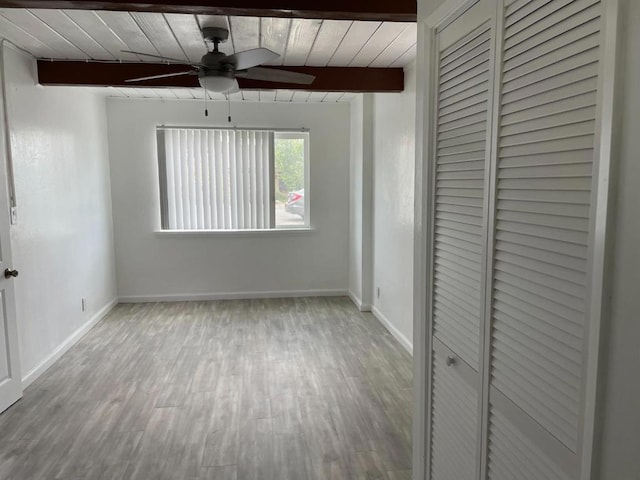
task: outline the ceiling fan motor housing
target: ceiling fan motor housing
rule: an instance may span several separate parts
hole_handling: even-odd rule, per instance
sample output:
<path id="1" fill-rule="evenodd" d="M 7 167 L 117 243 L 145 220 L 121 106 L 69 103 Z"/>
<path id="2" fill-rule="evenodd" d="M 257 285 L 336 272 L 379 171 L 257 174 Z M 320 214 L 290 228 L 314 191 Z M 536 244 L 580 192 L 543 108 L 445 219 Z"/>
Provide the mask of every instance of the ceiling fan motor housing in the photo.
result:
<path id="1" fill-rule="evenodd" d="M 202 58 L 200 64 L 205 67 L 212 68 L 219 70 L 234 70 L 232 63 L 223 63 L 222 60 L 228 56 L 221 52 L 207 52 Z"/>
<path id="2" fill-rule="evenodd" d="M 203 38 L 207 41 L 215 43 L 223 43 L 227 41 L 229 36 L 229 32 L 226 28 L 220 27 L 203 27 L 202 32 Z"/>

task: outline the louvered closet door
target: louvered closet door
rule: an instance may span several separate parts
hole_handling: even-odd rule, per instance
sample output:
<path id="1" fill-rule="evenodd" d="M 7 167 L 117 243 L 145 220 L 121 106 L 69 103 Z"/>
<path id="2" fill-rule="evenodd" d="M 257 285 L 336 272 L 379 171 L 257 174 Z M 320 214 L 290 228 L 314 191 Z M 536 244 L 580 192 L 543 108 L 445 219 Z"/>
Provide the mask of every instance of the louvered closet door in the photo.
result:
<path id="1" fill-rule="evenodd" d="M 493 39 L 491 24 L 492 2 L 486 0 L 478 3 L 436 34 L 438 62 L 436 94 L 437 100 L 435 143 L 433 204 L 434 224 L 431 294 L 432 301 L 431 314 L 434 354 L 432 368 L 431 453 L 430 480 L 476 480 L 478 472 L 479 419 L 478 415 L 481 318 L 483 314 L 483 282 L 486 242 L 487 189 L 485 184 L 488 154 L 487 149 Z"/>
<path id="2" fill-rule="evenodd" d="M 596 123 L 596 97 L 600 36 L 600 3 L 593 0 L 512 0 L 505 2 L 503 52 L 495 201 L 495 245 L 493 269 L 491 375 L 489 429 L 489 479 L 494 480 L 578 479 L 585 376 L 585 337 L 588 330 L 587 299 L 592 177 Z"/>

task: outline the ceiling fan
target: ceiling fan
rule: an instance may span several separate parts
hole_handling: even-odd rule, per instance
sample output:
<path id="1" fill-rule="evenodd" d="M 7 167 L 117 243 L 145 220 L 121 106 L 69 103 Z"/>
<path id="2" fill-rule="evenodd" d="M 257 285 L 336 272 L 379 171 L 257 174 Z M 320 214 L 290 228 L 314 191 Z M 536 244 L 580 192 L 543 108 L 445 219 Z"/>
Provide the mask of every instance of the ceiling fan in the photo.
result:
<path id="1" fill-rule="evenodd" d="M 227 41 L 229 34 L 228 29 L 220 27 L 205 27 L 202 31 L 203 38 L 209 43 L 213 43 L 213 49 L 205 54 L 199 63 L 191 64 L 192 69 L 187 71 L 129 79 L 125 82 L 136 82 L 161 78 L 186 75 L 198 75 L 200 85 L 207 91 L 229 94 L 240 91 L 236 77 L 273 82 L 304 84 L 311 84 L 316 76 L 277 69 L 258 67 L 264 63 L 276 59 L 281 55 L 265 48 L 259 48 L 243 51 L 230 55 L 226 55 L 218 50 L 219 44 Z M 123 50 L 123 52 L 161 59 L 168 62 L 184 64 L 182 60 L 139 52 Z"/>

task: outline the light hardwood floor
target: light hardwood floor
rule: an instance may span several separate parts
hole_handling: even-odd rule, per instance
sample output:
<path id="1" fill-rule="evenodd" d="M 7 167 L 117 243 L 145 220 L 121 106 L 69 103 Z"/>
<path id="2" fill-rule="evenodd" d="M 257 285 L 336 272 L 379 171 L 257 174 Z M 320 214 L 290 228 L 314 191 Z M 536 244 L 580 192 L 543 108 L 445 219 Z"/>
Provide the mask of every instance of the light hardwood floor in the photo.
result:
<path id="1" fill-rule="evenodd" d="M 359 312 L 347 298 L 282 299 L 119 305 L 60 360 L 25 391 L 24 398 L 0 416 L 0 480 L 87 479 L 171 479 L 260 480 L 363 479 L 410 480 L 411 457 L 411 358 L 372 315 Z"/>

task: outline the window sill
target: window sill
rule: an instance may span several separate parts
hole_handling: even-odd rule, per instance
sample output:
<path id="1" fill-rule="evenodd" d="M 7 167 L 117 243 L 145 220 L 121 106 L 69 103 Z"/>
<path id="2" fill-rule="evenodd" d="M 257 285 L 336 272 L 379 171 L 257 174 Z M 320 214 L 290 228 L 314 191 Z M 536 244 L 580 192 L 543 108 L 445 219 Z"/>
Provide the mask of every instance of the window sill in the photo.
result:
<path id="1" fill-rule="evenodd" d="M 315 229 L 311 227 L 303 227 L 299 228 L 287 228 L 269 229 L 247 230 L 155 230 L 156 237 L 163 238 L 192 237 L 260 237 L 302 235 L 315 232 Z"/>

